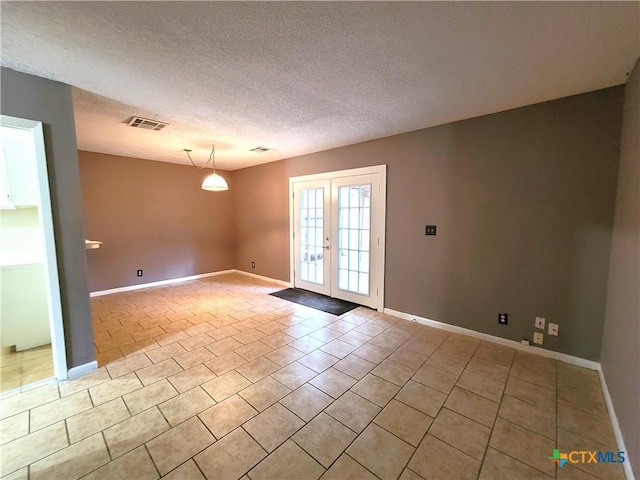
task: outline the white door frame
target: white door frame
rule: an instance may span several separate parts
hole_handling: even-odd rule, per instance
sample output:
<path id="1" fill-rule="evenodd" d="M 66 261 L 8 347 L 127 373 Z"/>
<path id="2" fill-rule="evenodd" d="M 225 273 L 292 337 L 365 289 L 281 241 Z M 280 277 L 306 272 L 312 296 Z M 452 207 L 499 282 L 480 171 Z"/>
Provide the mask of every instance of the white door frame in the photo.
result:
<path id="1" fill-rule="evenodd" d="M 45 252 L 45 257 L 43 261 L 47 286 L 47 301 L 49 313 L 49 322 L 51 337 L 54 372 L 55 380 L 67 379 L 68 373 L 60 292 L 56 250 L 47 165 L 42 122 L 18 118 L 4 115 L 0 115 L 0 125 L 28 130 L 32 135 L 35 152 L 40 201 L 38 211 L 43 233 L 43 241 Z"/>
<path id="2" fill-rule="evenodd" d="M 387 165 L 379 165 L 375 166 L 366 167 L 307 175 L 289 178 L 289 224 L 290 256 L 290 284 L 295 287 L 295 266 L 296 262 L 295 253 L 295 241 L 293 235 L 295 230 L 294 225 L 294 213 L 295 205 L 293 193 L 294 183 L 307 181 L 324 180 L 335 178 L 340 178 L 370 174 L 380 174 L 379 208 L 377 214 L 377 219 L 379 227 L 379 253 L 377 263 L 378 272 L 376 285 L 372 285 L 372 290 L 377 289 L 377 311 L 383 312 L 384 308 L 384 292 L 385 260 L 386 252 L 385 248 L 386 226 L 386 177 Z"/>

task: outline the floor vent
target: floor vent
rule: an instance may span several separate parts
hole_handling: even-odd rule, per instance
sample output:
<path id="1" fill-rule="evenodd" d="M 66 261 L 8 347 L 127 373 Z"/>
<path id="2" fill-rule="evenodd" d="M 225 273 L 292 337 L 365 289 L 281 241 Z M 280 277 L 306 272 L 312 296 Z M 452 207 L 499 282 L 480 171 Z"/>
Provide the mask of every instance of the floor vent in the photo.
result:
<path id="1" fill-rule="evenodd" d="M 126 123 L 131 127 L 159 131 L 169 124 L 153 120 L 134 116 Z"/>

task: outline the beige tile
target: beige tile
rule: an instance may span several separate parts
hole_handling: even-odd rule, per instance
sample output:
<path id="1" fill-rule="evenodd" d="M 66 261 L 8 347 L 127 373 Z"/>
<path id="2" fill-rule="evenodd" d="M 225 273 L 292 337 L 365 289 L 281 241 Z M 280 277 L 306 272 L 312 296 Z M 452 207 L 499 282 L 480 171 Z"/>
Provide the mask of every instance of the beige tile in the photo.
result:
<path id="1" fill-rule="evenodd" d="M 369 343 L 387 349 L 395 350 L 401 345 L 403 344 L 405 339 L 394 335 L 390 335 L 385 333 L 381 333 L 373 338 Z"/>
<path id="2" fill-rule="evenodd" d="M 356 383 L 355 379 L 333 368 L 329 368 L 311 380 L 310 379 L 309 383 L 336 399 Z"/>
<path id="3" fill-rule="evenodd" d="M 210 361 L 217 357 L 209 350 L 203 347 L 197 349 L 193 350 L 181 355 L 175 356 L 174 359 L 183 369 L 187 369 L 199 364 L 206 363 L 204 362 Z"/>
<path id="4" fill-rule="evenodd" d="M 162 476 L 163 480 L 206 480 L 193 460 L 189 460 L 168 474 L 163 477 Z"/>
<path id="5" fill-rule="evenodd" d="M 569 387 L 575 387 L 583 390 L 600 392 L 602 389 L 597 371 L 584 368 L 572 365 L 562 362 L 557 362 L 557 374 L 559 384 Z"/>
<path id="6" fill-rule="evenodd" d="M 242 332 L 233 336 L 233 338 L 245 345 L 247 345 L 257 341 L 267 336 L 259 330 L 251 329 Z"/>
<path id="7" fill-rule="evenodd" d="M 490 378 L 480 374 L 465 370 L 459 379 L 458 378 L 457 386 L 497 402 L 500 402 L 505 388 L 505 383 Z"/>
<path id="8" fill-rule="evenodd" d="M 241 331 L 229 324 L 221 326 L 212 331 L 208 332 L 210 336 L 219 342 L 239 333 Z M 219 323 L 222 319 L 216 319 L 213 324 Z M 239 341 L 239 346 L 242 346 Z M 234 342 L 237 342 L 235 339 Z M 233 319 L 230 320 L 233 321 Z"/>
<path id="9" fill-rule="evenodd" d="M 0 476 L 4 476 L 64 448 L 68 446 L 67 435 L 63 421 L 40 430 L 34 433 L 21 437 L 13 441 L 0 446 L 0 457 L 2 461 L 0 464 Z"/>
<path id="10" fill-rule="evenodd" d="M 281 369 L 271 375 L 272 378 L 291 389 L 295 389 L 308 381 L 317 375 L 317 373 L 310 369 L 296 362 L 294 362 Z"/>
<path id="11" fill-rule="evenodd" d="M 316 338 L 325 342 L 329 343 L 336 339 L 342 335 L 342 333 L 332 329 L 326 328 L 328 327 L 324 327 L 316 330 L 309 334 L 311 337 Z M 303 322 L 304 324 L 308 322 Z"/>
<path id="12" fill-rule="evenodd" d="M 181 367 L 172 359 L 168 359 L 166 360 L 141 369 L 135 372 L 136 374 L 144 386 L 149 385 L 165 378 L 183 371 Z"/>
<path id="13" fill-rule="evenodd" d="M 219 376 L 220 376 L 248 362 L 245 359 L 233 352 L 229 352 L 222 355 L 216 358 L 205 363 L 206 367 L 210 369 L 214 373 Z"/>
<path id="14" fill-rule="evenodd" d="M 0 445 L 10 442 L 29 433 L 29 412 L 23 412 L 0 421 Z"/>
<path id="15" fill-rule="evenodd" d="M 305 423 L 278 402 L 244 424 L 243 427 L 267 452 L 271 452 L 285 441 L 298 430 L 303 427 Z"/>
<path id="16" fill-rule="evenodd" d="M 368 374 L 354 386 L 350 389 L 355 393 L 359 395 L 381 407 L 384 407 L 394 396 L 400 389 L 399 387 L 389 382 L 371 374 Z"/>
<path id="17" fill-rule="evenodd" d="M 2 402 L 0 402 L 0 420 L 60 398 L 56 382 L 41 387 L 30 390 L 26 392 L 16 394 L 2 398 Z"/>
<path id="18" fill-rule="evenodd" d="M 476 480 L 479 471 L 481 463 L 473 458 L 437 439 L 431 435 L 427 435 L 420 445 L 408 465 L 410 469 L 427 479 L 449 479 Z"/>
<path id="19" fill-rule="evenodd" d="M 215 439 L 197 417 L 196 417 L 175 427 L 155 438 L 147 443 L 147 447 L 150 454 L 161 475 L 164 475 L 213 443 Z"/>
<path id="20" fill-rule="evenodd" d="M 364 323 L 353 330 L 365 334 L 372 336 L 376 336 L 384 332 L 385 328 L 381 326 L 376 325 L 368 321 L 368 322 Z"/>
<path id="21" fill-rule="evenodd" d="M 412 378 L 415 381 L 439 391 L 444 393 L 449 394 L 455 385 L 458 379 L 458 376 L 446 372 L 437 368 L 425 365 L 416 372 Z"/>
<path id="22" fill-rule="evenodd" d="M 417 370 L 425 363 L 429 356 L 412 350 L 405 347 L 400 347 L 387 358 L 394 361 L 411 368 Z"/>
<path id="23" fill-rule="evenodd" d="M 261 342 L 265 344 L 274 349 L 279 348 L 295 340 L 294 338 L 288 335 L 283 332 L 278 332 L 261 339 Z"/>
<path id="24" fill-rule="evenodd" d="M 565 464 L 563 468 L 557 470 L 557 480 L 599 480 L 598 477 L 585 472 L 575 467 L 570 464 Z"/>
<path id="25" fill-rule="evenodd" d="M 371 373 L 401 387 L 410 379 L 415 372 L 415 370 L 411 368 L 389 359 L 386 359 L 380 363 L 377 367 L 372 370 Z"/>
<path id="26" fill-rule="evenodd" d="M 126 480 L 131 478 L 133 473 L 136 480 L 154 480 L 158 478 L 158 474 L 154 465 L 149 455 L 143 445 L 122 456 L 87 475 L 83 480 L 114 480 L 119 479 Z M 182 479 L 186 480 L 187 476 Z"/>
<path id="27" fill-rule="evenodd" d="M 347 454 L 370 471 L 383 480 L 397 478 L 411 457 L 415 450 L 413 447 L 374 424 L 370 424 L 365 430 L 353 443 L 347 450 Z"/>
<path id="28" fill-rule="evenodd" d="M 143 368 L 152 364 L 147 356 L 143 354 L 139 354 L 112 363 L 106 366 L 111 378 L 116 378 Z"/>
<path id="29" fill-rule="evenodd" d="M 216 377 L 216 375 L 204 365 L 201 364 L 167 378 L 178 392 L 183 393 L 195 387 L 203 384 Z"/>
<path id="30" fill-rule="evenodd" d="M 384 360 L 391 352 L 392 354 L 393 349 L 382 348 L 378 346 L 368 343 L 363 345 L 354 351 L 353 354 L 364 359 L 376 364 L 378 364 Z"/>
<path id="31" fill-rule="evenodd" d="M 333 401 L 331 397 L 309 384 L 305 384 L 300 387 L 287 396 L 280 400 L 279 402 L 299 417 L 308 422 Z"/>
<path id="32" fill-rule="evenodd" d="M 259 341 L 257 341 L 236 349 L 235 348 L 235 353 L 236 353 L 248 361 L 254 360 L 272 351 L 272 347 L 269 346 Z"/>
<path id="33" fill-rule="evenodd" d="M 217 356 L 221 356 L 243 346 L 243 344 L 233 338 L 229 337 L 218 341 L 212 344 L 211 343 L 205 347 Z"/>
<path id="34" fill-rule="evenodd" d="M 356 347 L 348 343 L 338 339 L 333 340 L 319 348 L 320 350 L 333 356 L 341 359 L 345 357 L 355 350 Z"/>
<path id="35" fill-rule="evenodd" d="M 449 396 L 445 403 L 445 407 L 482 424 L 488 427 L 493 427 L 494 421 L 497 414 L 499 404 L 481 396 L 456 387 Z"/>
<path id="36" fill-rule="evenodd" d="M 266 456 L 266 452 L 262 449 L 258 443 L 249 436 L 242 428 L 238 428 L 231 433 L 209 447 L 204 451 L 197 455 L 194 459 L 207 478 L 212 479 L 232 479 L 239 478 L 261 461 Z"/>
<path id="37" fill-rule="evenodd" d="M 527 429 L 545 436 L 553 440 L 556 438 L 556 416 L 554 411 L 549 411 L 539 408 L 515 398 L 509 396 L 505 396 L 502 401 L 499 411 L 498 416 Z"/>
<path id="38" fill-rule="evenodd" d="M 218 440 L 259 413 L 239 395 L 235 395 L 199 414 L 200 418 Z"/>
<path id="39" fill-rule="evenodd" d="M 45 458 L 34 463 L 29 467 L 30 473 L 30 478 L 34 480 L 43 479 L 64 479 L 72 480 L 77 479 L 98 468 L 106 464 L 110 461 L 110 457 L 101 434 L 98 433 L 59 451 Z"/>
<path id="40" fill-rule="evenodd" d="M 407 341 L 402 347 L 427 356 L 428 357 L 432 355 L 436 351 L 440 344 L 440 343 L 429 342 L 428 340 L 422 339 L 417 336 Z"/>
<path id="41" fill-rule="evenodd" d="M 300 446 L 326 468 L 330 466 L 356 437 L 355 433 L 325 413 L 321 413 L 291 438 Z"/>
<path id="42" fill-rule="evenodd" d="M 601 390 L 586 390 L 561 384 L 557 387 L 557 400 L 559 404 L 565 404 L 575 409 L 578 409 L 593 414 L 603 416 L 607 416 L 607 410 L 603 394 Z"/>
<path id="43" fill-rule="evenodd" d="M 299 359 L 298 362 L 304 365 L 318 373 L 320 373 L 329 368 L 339 360 L 335 357 L 319 350 L 317 350 Z"/>
<path id="44" fill-rule="evenodd" d="M 362 379 L 366 375 L 377 365 L 375 364 L 355 355 L 349 355 L 332 366 L 334 368 L 358 380 Z"/>
<path id="45" fill-rule="evenodd" d="M 157 408 L 151 408 L 141 413 L 131 417 L 104 430 L 104 436 L 112 458 L 116 458 L 130 451 L 171 428 Z"/>
<path id="46" fill-rule="evenodd" d="M 538 434 L 502 419 L 498 418 L 495 423 L 490 442 L 490 446 L 501 452 L 506 454 L 550 476 L 555 476 L 555 465 L 548 458 L 556 447 L 555 441 Z"/>
<path id="47" fill-rule="evenodd" d="M 28 474 L 28 467 L 25 467 L 5 476 L 2 476 L 2 480 L 27 480 L 29 479 Z"/>
<path id="48" fill-rule="evenodd" d="M 107 370 L 106 367 L 102 367 L 93 372 L 81 376 L 73 379 L 59 382 L 59 390 L 62 397 L 74 394 L 82 390 L 88 389 L 110 380 L 111 379 Z"/>
<path id="49" fill-rule="evenodd" d="M 154 337 L 154 341 L 159 345 L 164 346 L 180 341 L 180 340 L 188 338 L 190 336 L 185 332 L 181 330 L 179 331 L 175 331 Z"/>
<path id="50" fill-rule="evenodd" d="M 286 366 L 300 358 L 304 356 L 304 353 L 288 345 L 279 348 L 265 355 L 265 359 L 266 358 L 272 361 L 282 367 Z"/>
<path id="51" fill-rule="evenodd" d="M 130 416 L 129 412 L 122 398 L 116 398 L 116 399 L 87 411 L 76 415 L 67 419 L 66 421 L 69 439 L 72 444 L 92 435 L 126 419 Z"/>
<path id="52" fill-rule="evenodd" d="M 153 363 L 158 363 L 173 357 L 181 354 L 186 353 L 186 349 L 185 349 L 178 343 L 172 343 L 154 350 L 145 353 Z"/>
<path id="53" fill-rule="evenodd" d="M 123 398 L 128 408 L 132 415 L 139 413 L 149 408 L 165 401 L 179 394 L 168 381 L 165 379 L 123 396 Z"/>
<path id="54" fill-rule="evenodd" d="M 610 447 L 559 428 L 557 436 L 557 447 L 561 452 L 584 451 L 610 451 Z M 621 464 L 609 463 L 598 463 L 580 462 L 573 465 L 576 469 L 604 480 L 622 480 L 626 478 L 623 466 Z"/>
<path id="55" fill-rule="evenodd" d="M 94 405 L 97 406 L 105 403 L 141 388 L 143 386 L 137 377 L 135 373 L 131 373 L 118 378 L 98 385 L 88 389 Z"/>
<path id="56" fill-rule="evenodd" d="M 556 392 L 542 387 L 511 376 L 509 379 L 504 394 L 516 398 L 530 404 L 544 409 L 550 411 L 556 411 Z"/>
<path id="57" fill-rule="evenodd" d="M 377 480 L 377 478 L 370 472 L 346 454 L 342 454 L 338 459 L 325 473 L 321 478 L 323 480 Z"/>
<path id="58" fill-rule="evenodd" d="M 76 414 L 93 408 L 88 392 L 84 390 L 77 393 L 34 408 L 30 412 L 30 428 L 32 432 L 67 418 Z"/>
<path id="59" fill-rule="evenodd" d="M 251 361 L 235 369 L 237 371 L 252 382 L 256 382 L 272 373 L 276 372 L 280 367 L 273 362 L 263 357 Z"/>
<path id="60" fill-rule="evenodd" d="M 454 447 L 479 461 L 483 459 L 491 433 L 491 429 L 452 411 L 445 408 L 440 411 L 429 430 L 429 434 L 443 441 L 449 445 Z"/>
<path id="61" fill-rule="evenodd" d="M 219 402 L 242 390 L 252 383 L 234 370 L 207 382 L 201 386 L 216 402 Z"/>
<path id="62" fill-rule="evenodd" d="M 487 360 L 474 356 L 469 362 L 466 369 L 467 371 L 476 373 L 500 382 L 505 383 L 509 375 L 510 367 L 505 365 Z"/>
<path id="63" fill-rule="evenodd" d="M 510 377 L 519 379 L 548 389 L 555 390 L 556 386 L 556 374 L 555 370 L 552 371 L 546 370 L 537 366 L 526 367 L 521 364 L 514 363 L 510 372 Z"/>
<path id="64" fill-rule="evenodd" d="M 314 480 L 319 478 L 324 472 L 324 468 L 319 464 L 308 454 L 292 441 L 288 441 L 275 451 L 254 468 L 250 471 L 249 475 L 252 480 L 267 480 L 293 478 L 303 480 Z"/>
<path id="65" fill-rule="evenodd" d="M 240 397 L 241 396 L 255 408 L 259 411 L 263 411 L 264 410 L 291 392 L 289 388 L 281 384 L 272 378 L 268 377 L 239 392 Z"/>
<path id="66" fill-rule="evenodd" d="M 415 447 L 417 447 L 432 422 L 432 418 L 398 401 L 392 400 L 373 421 L 375 423 L 396 436 Z"/>
<path id="67" fill-rule="evenodd" d="M 515 479 L 522 480 L 551 480 L 553 477 L 548 476 L 541 472 L 532 468 L 521 462 L 490 447 L 487 451 L 481 469 L 479 480 L 511 480 Z"/>
<path id="68" fill-rule="evenodd" d="M 357 433 L 360 433 L 373 419 L 381 410 L 381 408 L 365 399 L 349 391 L 343 395 L 326 409 L 325 412 Z"/>
<path id="69" fill-rule="evenodd" d="M 215 401 L 200 387 L 196 387 L 191 390 L 181 394 L 171 399 L 159 404 L 159 409 L 172 427 L 192 417 L 214 405 Z"/>
<path id="70" fill-rule="evenodd" d="M 516 350 L 511 348 L 487 342 L 483 342 L 476 351 L 474 355 L 479 358 L 508 366 L 512 364 L 515 356 Z"/>
<path id="71" fill-rule="evenodd" d="M 181 345 L 188 351 L 196 350 L 202 348 L 207 345 L 214 343 L 216 340 L 204 332 L 199 334 L 179 341 L 180 345 Z M 204 327 L 200 328 L 208 328 L 209 330 L 213 330 L 212 326 L 208 324 L 204 324 Z"/>
<path id="72" fill-rule="evenodd" d="M 356 348 L 361 346 L 365 344 L 373 338 L 372 336 L 368 335 L 358 332 L 353 331 L 349 331 L 338 338 L 340 340 L 350 344 L 356 347 Z"/>
<path id="73" fill-rule="evenodd" d="M 608 446 L 612 450 L 617 450 L 617 444 L 611 422 L 608 416 L 593 415 L 584 411 L 572 408 L 565 404 L 559 402 L 557 415 L 558 421 L 558 428 L 568 431 L 580 436 Z"/>
<path id="74" fill-rule="evenodd" d="M 467 365 L 467 360 L 441 353 L 437 351 L 433 355 L 432 354 L 424 365 L 442 370 L 453 375 L 459 376 Z"/>
<path id="75" fill-rule="evenodd" d="M 399 480 L 424 480 L 423 477 L 422 477 L 408 468 L 405 468 L 402 474 L 399 478 Z"/>
<path id="76" fill-rule="evenodd" d="M 413 381 L 409 381 L 400 391 L 396 396 L 396 400 L 400 401 L 432 417 L 435 417 L 447 398 L 445 394 L 441 392 Z"/>
<path id="77" fill-rule="evenodd" d="M 325 344 L 325 342 L 321 340 L 307 335 L 308 336 L 299 337 L 298 339 L 288 345 L 306 354 L 308 354 L 317 349 Z"/>

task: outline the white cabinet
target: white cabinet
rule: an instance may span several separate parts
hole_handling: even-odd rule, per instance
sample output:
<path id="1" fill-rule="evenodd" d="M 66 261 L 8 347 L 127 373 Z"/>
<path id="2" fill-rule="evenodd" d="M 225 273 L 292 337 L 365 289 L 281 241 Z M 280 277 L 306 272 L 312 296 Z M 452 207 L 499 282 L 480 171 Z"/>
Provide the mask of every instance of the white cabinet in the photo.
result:
<path id="1" fill-rule="evenodd" d="M 36 158 L 31 133 L 26 130 L 4 127 L 0 130 L 0 137 L 2 149 L 0 157 L 0 207 L 7 208 L 26 206 L 39 206 L 39 189 Z"/>

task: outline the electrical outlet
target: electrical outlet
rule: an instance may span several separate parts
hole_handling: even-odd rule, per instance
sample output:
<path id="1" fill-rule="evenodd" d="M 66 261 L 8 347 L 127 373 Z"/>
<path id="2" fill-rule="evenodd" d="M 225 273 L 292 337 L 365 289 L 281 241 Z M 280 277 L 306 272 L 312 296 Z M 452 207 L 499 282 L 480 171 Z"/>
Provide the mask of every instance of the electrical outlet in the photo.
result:
<path id="1" fill-rule="evenodd" d="M 254 268 L 255 268 L 255 262 L 252 261 L 251 263 L 251 267 Z"/>
<path id="2" fill-rule="evenodd" d="M 535 322 L 535 327 L 539 329 L 544 330 L 545 328 L 545 318 L 540 317 L 536 317 Z"/>
<path id="3" fill-rule="evenodd" d="M 533 343 L 539 345 L 543 345 L 543 337 L 544 337 L 543 333 L 535 332 L 533 338 Z"/>
<path id="4" fill-rule="evenodd" d="M 498 320 L 499 324 L 504 325 L 508 325 L 508 313 L 499 313 L 498 316 Z"/>
<path id="5" fill-rule="evenodd" d="M 430 236 L 435 236 L 437 232 L 437 228 L 436 225 L 426 225 L 425 230 L 425 235 Z"/>
<path id="6" fill-rule="evenodd" d="M 559 329 L 559 325 L 558 324 L 550 323 L 548 325 L 548 334 L 552 336 L 558 336 Z"/>
<path id="7" fill-rule="evenodd" d="M 137 274 L 138 277 L 142 277 L 143 275 L 143 271 L 142 269 L 138 269 L 136 274 Z"/>

